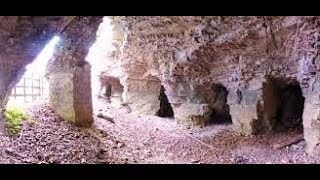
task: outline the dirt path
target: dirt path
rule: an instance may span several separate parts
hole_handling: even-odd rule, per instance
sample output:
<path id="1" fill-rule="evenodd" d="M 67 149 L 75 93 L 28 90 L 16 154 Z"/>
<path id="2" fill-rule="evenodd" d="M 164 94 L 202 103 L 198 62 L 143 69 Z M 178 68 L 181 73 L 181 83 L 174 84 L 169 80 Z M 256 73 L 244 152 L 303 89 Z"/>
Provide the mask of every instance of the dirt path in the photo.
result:
<path id="1" fill-rule="evenodd" d="M 114 123 L 95 116 L 95 121 L 92 128 L 78 128 L 62 120 L 57 116 L 53 112 L 46 104 L 34 106 L 30 108 L 29 112 L 36 120 L 35 124 L 29 124 L 25 123 L 20 134 L 16 136 L 1 135 L 0 140 L 0 163 L 139 163 L 191 164 L 210 163 L 235 163 L 239 164 L 254 163 L 320 163 L 320 158 L 314 158 L 307 156 L 304 152 L 305 141 L 285 148 L 274 150 L 271 147 L 271 143 L 288 135 L 279 134 L 275 135 L 262 135 L 250 137 L 241 136 L 236 134 L 232 131 L 232 125 L 214 125 L 199 129 L 185 129 L 175 124 L 173 119 L 150 116 L 141 116 L 130 113 L 125 109 L 117 109 L 113 108 L 105 102 L 100 101 L 95 110 L 95 114 L 104 113 L 113 118 Z"/>
<path id="2" fill-rule="evenodd" d="M 235 134 L 232 130 L 232 125 L 214 125 L 203 128 L 195 129 L 185 129 L 175 124 L 174 119 L 163 118 L 152 116 L 141 116 L 130 113 L 128 114 L 125 109 L 115 109 L 110 106 L 103 110 L 107 103 L 100 101 L 101 105 L 97 112 L 103 112 L 114 118 L 115 124 L 108 122 L 103 119 L 97 118 L 94 127 L 113 136 L 118 138 L 121 143 L 126 145 L 116 150 L 120 153 L 126 151 L 131 153 L 134 158 L 134 163 L 237 163 L 241 164 L 250 163 L 319 163 L 320 159 L 316 158 L 308 157 L 304 151 L 305 142 L 303 141 L 285 148 L 274 150 L 271 146 L 273 142 L 283 139 L 287 136 L 295 135 L 296 132 L 284 134 L 269 134 L 247 137 Z M 195 140 L 199 140 L 209 145 L 209 147 Z"/>

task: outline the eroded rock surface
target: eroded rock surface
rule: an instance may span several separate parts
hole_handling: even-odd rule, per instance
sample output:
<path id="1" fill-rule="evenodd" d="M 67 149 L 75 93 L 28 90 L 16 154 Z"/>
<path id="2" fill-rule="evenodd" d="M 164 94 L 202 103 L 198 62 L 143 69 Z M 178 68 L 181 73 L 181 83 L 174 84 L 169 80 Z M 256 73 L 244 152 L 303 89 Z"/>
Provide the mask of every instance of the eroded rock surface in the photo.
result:
<path id="1" fill-rule="evenodd" d="M 287 81 L 294 80 L 298 81 L 305 100 L 303 117 L 305 138 L 308 143 L 308 153 L 318 153 L 319 129 L 318 121 L 319 107 L 318 65 L 319 55 L 319 17 L 249 17 L 245 16 L 231 17 L 148 17 L 112 17 L 115 22 L 121 21 L 127 28 L 126 43 L 123 49 L 123 57 L 119 58 L 121 62 L 120 67 L 124 73 L 122 80 L 124 87 L 124 99 L 134 111 L 153 114 L 159 104 L 157 99 L 161 85 L 166 89 L 166 94 L 173 108 L 176 121 L 186 126 L 205 126 L 212 113 L 215 93 L 211 87 L 215 84 L 220 84 L 226 88 L 228 92 L 227 102 L 235 130 L 243 134 L 253 134 L 259 132 L 261 121 L 272 121 L 270 118 L 266 120 L 265 112 L 264 85 L 269 78 L 281 78 Z M 143 91 L 152 87 L 153 90 Z"/>
<path id="2" fill-rule="evenodd" d="M 96 16 L 92 17 L 77 17 L 68 25 L 60 35 L 61 39 L 56 47 L 53 57 L 47 67 L 47 75 L 50 87 L 50 103 L 57 114 L 66 120 L 71 121 L 79 125 L 87 125 L 93 122 L 92 111 L 91 82 L 91 66 L 85 59 L 88 53 L 90 47 L 93 43 L 95 39 L 98 27 L 102 20 L 102 17 Z"/>
<path id="3" fill-rule="evenodd" d="M 136 113 L 150 114 L 155 115 L 160 107 L 159 95 L 162 86 L 172 108 L 176 122 L 187 127 L 207 125 L 216 112 L 228 112 L 232 120 L 234 130 L 242 134 L 254 134 L 263 131 L 273 131 L 275 122 L 274 117 L 277 111 L 284 111 L 293 112 L 293 108 L 279 99 L 287 97 L 295 99 L 303 99 L 303 121 L 304 135 L 307 145 L 307 153 L 316 155 L 320 153 L 319 93 L 320 89 L 319 72 L 320 64 L 319 49 L 320 17 L 239 16 L 235 17 L 213 16 L 152 16 L 122 16 L 120 17 L 110 17 L 115 35 L 113 41 L 116 50 L 112 54 L 106 72 L 120 71 L 119 75 L 114 75 L 119 81 L 123 87 L 122 100 Z M 51 101 L 54 109 L 64 118 L 79 124 L 86 124 L 92 121 L 91 92 L 90 85 L 90 65 L 84 61 L 91 45 L 95 39 L 96 32 L 103 17 L 1 17 L 1 28 L 0 37 L 4 42 L 1 47 L 0 60 L 2 64 L 0 84 L 0 98 L 2 105 L 6 103 L 5 99 L 27 63 L 31 61 L 49 39 L 56 33 L 61 31 L 61 41 L 52 61 L 48 66 L 48 76 L 52 86 L 51 91 Z M 270 93 L 275 87 L 277 83 L 270 83 L 269 79 L 280 79 L 289 84 L 294 81 L 298 90 L 303 95 L 278 95 Z M 227 96 L 217 100 L 217 95 L 221 92 L 215 88 L 216 84 L 226 89 Z M 273 103 L 283 103 L 274 109 L 270 108 Z M 282 113 L 281 116 L 294 117 L 287 113 Z"/>

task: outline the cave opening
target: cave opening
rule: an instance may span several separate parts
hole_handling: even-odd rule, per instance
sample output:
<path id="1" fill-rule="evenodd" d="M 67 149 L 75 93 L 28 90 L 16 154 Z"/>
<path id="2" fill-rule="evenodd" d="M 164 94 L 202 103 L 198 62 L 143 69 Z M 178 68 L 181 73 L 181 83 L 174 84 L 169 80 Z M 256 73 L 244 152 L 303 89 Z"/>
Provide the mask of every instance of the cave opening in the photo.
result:
<path id="1" fill-rule="evenodd" d="M 165 88 L 162 86 L 161 85 L 159 97 L 160 103 L 160 108 L 157 112 L 156 115 L 160 117 L 162 117 L 173 118 L 174 116 L 174 115 L 173 109 L 165 93 Z"/>
<path id="2" fill-rule="evenodd" d="M 304 103 L 305 99 L 303 96 L 301 88 L 297 80 L 293 79 L 269 78 L 265 84 L 263 89 L 264 103 L 264 111 L 265 109 L 264 118 L 266 123 L 267 129 L 273 132 L 284 132 L 296 130 L 303 132 L 302 116 L 304 107 Z"/>
<path id="3" fill-rule="evenodd" d="M 49 61 L 52 57 L 56 46 L 60 39 L 60 36 L 54 36 L 50 41 L 43 49 L 39 54 L 34 61 L 26 66 L 26 70 L 23 75 L 15 86 L 12 90 L 8 100 L 7 106 L 16 106 L 23 107 L 31 103 L 39 102 L 48 100 L 49 92 L 49 85 L 45 77 L 45 73 L 46 67 Z"/>
<path id="4" fill-rule="evenodd" d="M 123 75 L 121 71 L 118 67 L 119 59 L 117 58 L 120 52 L 116 43 L 114 43 L 117 38 L 121 38 L 117 36 L 116 26 L 112 22 L 112 21 L 109 17 L 105 16 L 103 20 L 99 26 L 96 36 L 96 40 L 90 48 L 88 55 L 86 59 L 91 65 L 91 81 L 92 97 L 92 101 L 94 109 L 97 109 L 97 107 L 105 107 L 101 106 L 101 102 L 105 103 L 106 102 L 110 103 L 113 106 L 119 107 L 123 104 L 122 100 L 123 86 L 120 82 L 120 79 Z"/>
<path id="5" fill-rule="evenodd" d="M 213 101 L 212 112 L 209 118 L 209 124 L 232 124 L 232 121 L 230 113 L 229 106 L 227 103 L 228 90 L 224 86 L 219 84 L 216 84 L 212 86 L 213 96 Z"/>
<path id="6" fill-rule="evenodd" d="M 107 101 L 111 102 L 111 98 L 114 99 L 119 99 L 121 102 L 122 96 L 122 95 L 124 88 L 122 84 L 120 83 L 120 79 L 116 77 L 111 76 L 107 76 L 101 75 L 100 78 L 100 90 L 99 94 L 100 96 L 104 96 L 107 100 Z"/>
<path id="7" fill-rule="evenodd" d="M 91 65 L 91 83 L 93 100 L 95 97 L 99 96 L 101 92 L 101 86 L 103 85 L 101 82 L 101 77 L 107 72 L 105 72 L 108 66 L 108 62 L 109 60 L 108 55 L 113 48 L 114 48 L 112 44 L 113 33 L 112 28 L 113 30 L 113 26 L 111 25 L 111 21 L 108 17 L 104 17 L 103 20 L 99 26 L 98 30 L 96 34 L 96 39 L 92 46 L 90 47 L 88 55 L 86 59 Z M 109 87 L 110 93 L 111 91 L 110 87 Z"/>

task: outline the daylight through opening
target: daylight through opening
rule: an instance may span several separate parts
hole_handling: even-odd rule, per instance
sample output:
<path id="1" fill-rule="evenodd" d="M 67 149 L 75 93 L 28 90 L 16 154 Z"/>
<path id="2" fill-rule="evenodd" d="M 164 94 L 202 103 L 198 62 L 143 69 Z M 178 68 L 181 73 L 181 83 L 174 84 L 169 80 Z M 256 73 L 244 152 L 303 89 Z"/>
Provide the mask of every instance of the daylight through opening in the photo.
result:
<path id="1" fill-rule="evenodd" d="M 47 64 L 50 58 L 52 58 L 54 52 L 55 46 L 58 42 L 60 38 L 56 35 L 44 48 L 41 52 L 32 63 L 26 66 L 26 70 L 24 74 L 16 85 L 12 90 L 11 94 L 9 98 L 8 105 L 14 105 L 23 106 L 28 103 L 39 101 L 44 101 L 48 99 L 49 93 L 49 86 L 47 81 L 45 77 L 45 72 Z"/>
<path id="2" fill-rule="evenodd" d="M 113 35 L 113 26 L 111 25 L 111 21 L 108 17 L 104 17 L 102 22 L 99 27 L 98 32 L 97 30 L 96 40 L 92 46 L 90 48 L 88 55 L 86 59 L 91 65 L 91 73 L 92 93 L 93 99 L 97 98 L 100 92 L 102 84 L 101 85 L 100 77 L 106 72 L 104 72 L 107 66 L 108 67 L 110 63 L 109 60 L 109 56 L 110 54 L 115 48 L 112 43 Z"/>

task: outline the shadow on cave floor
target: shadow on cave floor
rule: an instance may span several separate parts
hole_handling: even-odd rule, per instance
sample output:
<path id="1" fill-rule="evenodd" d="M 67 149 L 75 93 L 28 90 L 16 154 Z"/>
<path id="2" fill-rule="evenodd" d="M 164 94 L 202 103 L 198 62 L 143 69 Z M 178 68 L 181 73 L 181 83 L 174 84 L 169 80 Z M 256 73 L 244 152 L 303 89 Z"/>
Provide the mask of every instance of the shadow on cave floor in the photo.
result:
<path id="1" fill-rule="evenodd" d="M 293 163 L 320 163 L 320 158 L 313 158 L 306 155 L 304 150 L 305 146 L 305 141 L 278 149 L 273 149 L 272 144 L 276 141 L 282 140 L 289 136 L 295 136 L 294 132 L 290 133 L 280 137 L 274 134 L 270 135 L 266 134 L 254 136 L 243 136 L 233 133 L 233 125 L 225 125 L 207 126 L 203 128 L 191 129 L 184 129 L 179 127 L 171 120 L 164 119 L 156 116 L 138 115 L 132 113 L 128 113 L 125 108 L 116 109 L 102 101 L 99 106 L 95 106 L 94 112 L 105 111 L 112 117 L 114 123 L 95 116 L 95 120 L 92 128 L 78 128 L 60 119 L 46 106 L 36 107 L 32 108 L 33 116 L 37 119 L 37 123 L 33 125 L 23 125 L 22 132 L 19 137 L 1 136 L 2 147 L 0 150 L 0 163 L 56 163 L 60 164 L 69 163 L 113 163 L 122 164 L 126 163 L 135 164 L 143 163 L 144 164 L 176 164 L 210 164 L 214 163 L 241 164 L 253 164 L 257 163 L 261 164 L 280 163 L 284 164 Z M 12 156 L 9 154 L 20 154 Z M 73 156 L 76 152 L 77 156 Z"/>
<path id="2" fill-rule="evenodd" d="M 138 115 L 124 113 L 121 109 L 112 109 L 115 124 L 109 123 L 96 117 L 95 128 L 108 134 L 113 137 L 117 138 L 120 142 L 124 144 L 121 148 L 114 148 L 112 151 L 116 154 L 123 154 L 127 152 L 131 155 L 131 163 L 180 163 L 184 164 L 201 163 L 207 164 L 216 163 L 246 164 L 265 163 L 280 163 L 284 164 L 291 163 L 301 163 L 320 162 L 320 158 L 316 159 L 307 156 L 304 151 L 305 145 L 304 141 L 278 149 L 273 149 L 273 145 L 286 139 L 297 135 L 298 133 L 294 131 L 288 133 L 270 134 L 264 134 L 253 136 L 242 136 L 234 133 L 232 124 L 217 124 L 214 126 L 207 126 L 203 128 L 185 129 L 178 126 L 173 122 L 156 116 Z M 206 144 L 199 143 L 198 140 Z"/>

